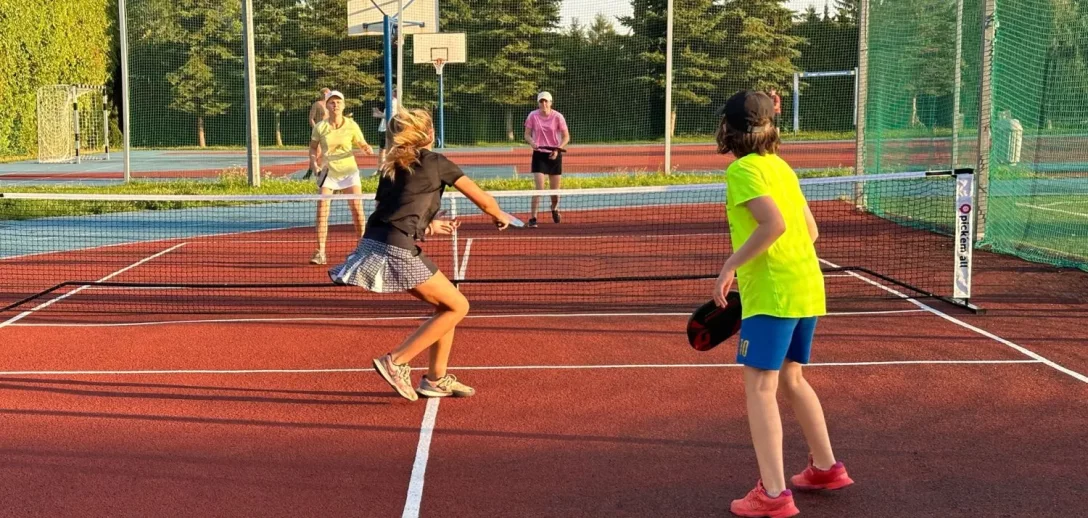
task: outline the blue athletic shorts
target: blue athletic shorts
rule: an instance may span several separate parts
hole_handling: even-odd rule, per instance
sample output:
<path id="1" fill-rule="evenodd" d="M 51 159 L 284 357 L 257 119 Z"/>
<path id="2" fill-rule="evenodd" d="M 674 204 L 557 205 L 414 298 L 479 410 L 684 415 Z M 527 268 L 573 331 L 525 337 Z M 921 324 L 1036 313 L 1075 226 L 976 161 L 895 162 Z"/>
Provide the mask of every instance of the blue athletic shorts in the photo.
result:
<path id="1" fill-rule="evenodd" d="M 742 320 L 739 336 L 736 360 L 739 364 L 765 370 L 780 370 L 786 358 L 798 363 L 805 364 L 809 362 L 813 337 L 818 317 L 798 318 L 782 318 L 764 315 L 756 315 Z"/>

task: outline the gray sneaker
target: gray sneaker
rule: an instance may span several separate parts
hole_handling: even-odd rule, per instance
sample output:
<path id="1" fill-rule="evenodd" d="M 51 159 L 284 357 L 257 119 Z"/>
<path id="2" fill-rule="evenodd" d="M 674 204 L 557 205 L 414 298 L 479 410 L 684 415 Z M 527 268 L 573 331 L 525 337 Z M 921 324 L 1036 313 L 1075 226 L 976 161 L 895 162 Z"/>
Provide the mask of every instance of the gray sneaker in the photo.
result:
<path id="1" fill-rule="evenodd" d="M 411 369 L 408 364 L 398 365 L 393 363 L 391 355 L 389 354 L 373 360 L 375 370 L 380 374 L 387 383 L 391 386 L 403 397 L 411 401 L 416 401 L 418 396 L 412 386 L 410 377 Z"/>
<path id="2" fill-rule="evenodd" d="M 418 390 L 419 394 L 429 397 L 445 397 L 449 396 L 458 397 L 472 397 L 475 393 L 475 389 L 464 384 L 458 381 L 454 375 L 448 374 L 435 382 L 430 381 L 426 376 L 422 377 Z"/>

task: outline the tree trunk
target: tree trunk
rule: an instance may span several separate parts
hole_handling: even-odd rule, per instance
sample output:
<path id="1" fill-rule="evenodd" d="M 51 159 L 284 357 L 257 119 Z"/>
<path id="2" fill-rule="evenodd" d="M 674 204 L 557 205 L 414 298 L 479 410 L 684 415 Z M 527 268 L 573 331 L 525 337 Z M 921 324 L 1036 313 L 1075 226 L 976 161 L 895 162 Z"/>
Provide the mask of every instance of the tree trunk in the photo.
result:
<path id="1" fill-rule="evenodd" d="M 511 107 L 507 107 L 505 111 L 505 127 L 508 141 L 514 141 L 515 139 L 513 128 L 513 113 Z"/>
<path id="2" fill-rule="evenodd" d="M 677 112 L 675 108 L 671 112 L 671 118 L 670 116 L 669 126 L 667 130 L 670 136 L 675 136 L 675 132 L 677 119 Z"/>
<path id="3" fill-rule="evenodd" d="M 282 148 L 283 144 L 280 121 L 280 112 L 277 111 L 275 114 L 275 145 Z"/>
<path id="4" fill-rule="evenodd" d="M 206 147 L 205 133 L 204 126 L 204 122 L 203 117 L 198 117 L 197 120 L 198 142 L 198 147 L 202 148 Z"/>

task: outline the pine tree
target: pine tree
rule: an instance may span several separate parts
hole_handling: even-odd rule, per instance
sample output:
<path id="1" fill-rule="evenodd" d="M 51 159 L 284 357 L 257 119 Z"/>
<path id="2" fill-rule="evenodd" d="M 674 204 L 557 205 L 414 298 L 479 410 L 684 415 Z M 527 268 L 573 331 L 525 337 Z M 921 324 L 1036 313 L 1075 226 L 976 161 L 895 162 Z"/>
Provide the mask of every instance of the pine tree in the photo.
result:
<path id="1" fill-rule="evenodd" d="M 531 104 L 536 93 L 550 81 L 554 83 L 563 69 L 555 49 L 557 34 L 553 31 L 558 28 L 560 0 L 477 0 L 469 3 L 464 0 L 451 0 L 443 5 L 443 32 L 467 32 L 467 46 L 471 50 L 467 63 L 461 66 L 454 91 L 463 94 L 477 96 L 482 100 L 496 104 L 503 108 L 506 139 L 512 141 L 515 137 L 513 119 L 514 108 Z"/>
<path id="2" fill-rule="evenodd" d="M 181 59 L 182 65 L 165 76 L 171 87 L 172 98 L 169 108 L 196 116 L 197 143 L 201 148 L 206 146 L 204 119 L 225 113 L 237 97 L 231 95 L 231 86 L 239 81 L 241 66 L 240 50 L 241 36 L 240 3 L 222 4 L 213 0 L 177 0 L 173 2 L 150 0 L 137 8 L 154 15 L 141 25 L 134 26 L 137 42 L 155 45 L 165 45 L 168 52 Z"/>
<path id="3" fill-rule="evenodd" d="M 841 24 L 848 26 L 857 26 L 860 14 L 860 0 L 835 0 L 835 12 L 836 10 L 835 20 Z"/>
<path id="4" fill-rule="evenodd" d="M 674 3 L 673 22 L 673 74 L 672 85 L 673 105 L 667 131 L 674 132 L 678 121 L 677 111 L 684 107 L 704 108 L 710 105 L 718 84 L 725 76 L 730 60 L 725 49 L 729 35 L 724 29 L 726 14 L 718 3 L 712 0 L 686 0 Z M 621 23 L 631 30 L 635 49 L 643 68 L 638 80 L 653 86 L 659 105 L 663 106 L 666 75 L 666 2 L 662 0 L 632 0 L 633 16 L 619 18 Z"/>
<path id="5" fill-rule="evenodd" d="M 299 22 L 300 8 L 297 4 L 290 6 L 275 2 L 263 2 L 255 5 L 256 11 L 254 15 L 257 88 L 258 103 L 263 108 L 274 113 L 274 141 L 276 146 L 283 146 L 283 135 L 281 125 L 281 117 L 284 111 L 305 109 L 315 95 L 309 81 L 310 71 L 306 62 L 289 42 L 301 40 Z"/>
<path id="6" fill-rule="evenodd" d="M 793 74 L 798 70 L 794 63 L 800 56 L 799 46 L 805 42 L 803 38 L 793 35 L 792 11 L 783 5 L 782 0 L 728 0 L 725 5 L 727 12 L 727 29 L 737 51 L 725 80 L 726 91 L 734 91 L 747 88 L 762 90 L 786 87 L 792 80 Z"/>

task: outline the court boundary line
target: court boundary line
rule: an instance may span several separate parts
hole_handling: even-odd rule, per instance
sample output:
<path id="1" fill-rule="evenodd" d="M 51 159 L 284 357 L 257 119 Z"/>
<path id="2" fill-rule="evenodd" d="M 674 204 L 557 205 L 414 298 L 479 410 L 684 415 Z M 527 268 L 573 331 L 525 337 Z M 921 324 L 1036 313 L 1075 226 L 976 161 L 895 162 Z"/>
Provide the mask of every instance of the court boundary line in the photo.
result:
<path id="1" fill-rule="evenodd" d="M 7 327 L 39 310 L 47 307 L 81 291 L 89 287 L 91 285 L 83 285 L 71 291 L 46 301 L 5 321 L 0 324 L 0 329 Z M 138 261 L 97 280 L 96 282 L 103 282 L 154 259 L 173 251 L 186 245 L 188 242 L 182 242 Z"/>
<path id="2" fill-rule="evenodd" d="M 1022 203 L 1016 203 L 1017 206 L 1034 208 L 1035 209 L 1059 213 L 1076 216 L 1084 218 L 1088 218 L 1088 213 L 1075 212 L 1043 206 L 1036 205 L 1032 204 Z"/>
<path id="3" fill-rule="evenodd" d="M 373 367 L 351 368 L 280 369 L 185 369 L 163 370 L 118 370 L 20 371 L 0 371 L 0 376 L 149 376 L 182 375 L 241 375 L 373 373 Z M 589 365 L 521 365 L 499 366 L 475 366 L 447 367 L 452 371 L 567 370 L 679 369 L 739 368 L 744 365 L 733 363 L 708 363 L 706 364 L 611 364 Z M 1009 365 L 1042 364 L 1046 362 L 1032 359 L 980 359 L 978 360 L 906 360 L 851 362 L 830 362 L 805 364 L 805 368 L 836 367 L 881 367 L 931 365 L 967 366 L 974 365 Z M 420 372 L 427 371 L 426 367 L 414 367 L 412 371 Z"/>
<path id="4" fill-rule="evenodd" d="M 240 318 L 185 320 L 109 323 L 30 323 L 12 324 L 11 327 L 134 327 L 164 325 L 242 323 L 329 322 L 372 322 L 426 320 L 433 315 L 422 314 L 417 316 L 336 317 L 296 317 L 274 318 Z M 468 315 L 464 319 L 506 319 L 529 318 L 601 318 L 624 317 L 689 317 L 691 313 L 681 312 L 619 312 L 613 313 L 528 313 Z M 892 310 L 831 312 L 820 318 L 851 316 L 872 316 L 925 313 L 923 309 Z"/>
<path id="5" fill-rule="evenodd" d="M 983 329 L 974 326 L 923 303 L 896 290 L 883 285 L 860 275 L 855 272 L 846 272 L 859 279 L 900 297 L 925 311 L 982 336 L 992 339 L 1028 357 L 1036 360 L 1059 372 L 1067 375 L 1083 383 L 1088 384 L 1088 376 L 1063 366 L 1025 347 Z M 818 260 L 832 267 L 838 267 L 837 265 L 823 259 Z"/>
<path id="6" fill-rule="evenodd" d="M 436 420 L 441 398 L 428 398 L 424 415 L 421 423 L 420 434 L 410 479 L 405 506 L 401 518 L 415 518 L 419 517 L 425 479 L 425 474 L 428 461 L 431 441 L 436 424 Z"/>

